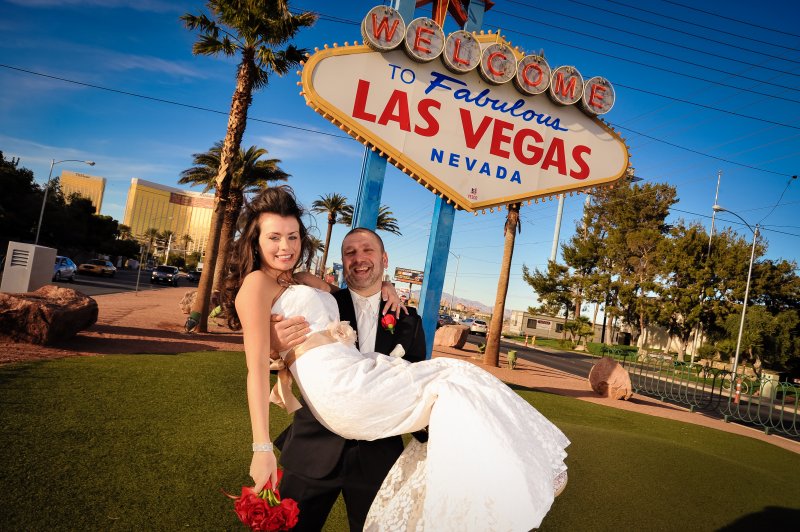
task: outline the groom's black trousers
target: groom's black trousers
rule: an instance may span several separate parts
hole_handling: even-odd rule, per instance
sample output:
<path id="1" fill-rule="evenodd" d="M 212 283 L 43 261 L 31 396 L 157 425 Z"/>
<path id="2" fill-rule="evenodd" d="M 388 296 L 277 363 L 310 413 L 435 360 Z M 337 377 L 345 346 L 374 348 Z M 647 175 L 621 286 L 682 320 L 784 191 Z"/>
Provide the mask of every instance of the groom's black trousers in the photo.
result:
<path id="1" fill-rule="evenodd" d="M 293 532 L 317 532 L 322 529 L 330 511 L 341 491 L 347 510 L 350 532 L 360 532 L 363 528 L 366 517 L 375 495 L 389 470 L 365 470 L 359 457 L 358 441 L 347 441 L 339 463 L 331 474 L 321 479 L 313 479 L 285 470 L 280 486 L 281 497 L 288 497 L 298 501 L 299 511 L 299 521 Z"/>

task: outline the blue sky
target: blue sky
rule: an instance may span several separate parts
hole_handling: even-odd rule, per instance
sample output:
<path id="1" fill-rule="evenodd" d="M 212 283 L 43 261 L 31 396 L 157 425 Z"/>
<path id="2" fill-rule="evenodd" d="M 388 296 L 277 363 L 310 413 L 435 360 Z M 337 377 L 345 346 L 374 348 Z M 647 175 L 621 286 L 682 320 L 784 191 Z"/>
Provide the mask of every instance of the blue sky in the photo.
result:
<path id="1" fill-rule="evenodd" d="M 709 224 L 718 171 L 722 172 L 719 203 L 754 224 L 762 222 L 769 245 L 767 257 L 795 260 L 800 246 L 800 184 L 789 176 L 800 174 L 800 4 L 792 2 L 653 0 L 525 1 L 500 0 L 485 16 L 484 29 L 500 29 L 510 42 L 530 52 L 543 49 L 552 67 L 573 64 L 584 76 L 603 75 L 615 85 L 617 100 L 607 119 L 627 141 L 636 174 L 649 182 L 665 182 L 677 186 L 679 201 L 671 216 Z M 192 56 L 194 37 L 177 19 L 184 12 L 200 13 L 204 2 L 176 0 L 0 0 L 0 151 L 17 158 L 44 183 L 51 159 L 90 159 L 98 162 L 94 168 L 66 163 L 57 167 L 108 178 L 103 212 L 121 221 L 127 192 L 132 176 L 176 187 L 179 173 L 191 165 L 191 154 L 204 151 L 224 136 L 236 67 L 235 60 Z M 268 88 L 255 94 L 243 145 L 264 147 L 283 164 L 301 201 L 307 205 L 321 195 L 337 192 L 355 200 L 364 149 L 306 106 L 293 75 L 272 78 Z M 457 212 L 451 248 L 460 261 L 450 255 L 444 291 L 450 292 L 456 279 L 456 296 L 493 305 L 502 250 L 503 212 L 476 216 Z M 396 216 L 404 236 L 385 236 L 391 266 L 423 270 L 434 200 L 431 194 L 410 178 L 390 166 L 382 198 Z M 518 236 L 506 309 L 523 309 L 536 302 L 531 290 L 521 279 L 521 266 L 543 267 L 551 253 L 557 202 L 546 202 L 522 208 L 523 232 Z M 328 2 L 301 0 L 291 6 L 323 15 L 314 28 L 301 32 L 296 43 L 307 48 L 361 39 L 358 23 L 377 1 Z M 567 197 L 560 240 L 568 239 L 582 210 L 582 196 Z M 751 233 L 733 216 L 722 214 L 717 227 L 732 226 L 749 240 Z M 346 226 L 335 226 L 331 248 L 334 261 Z M 178 105 L 95 88 L 91 85 L 182 104 Z M 430 7 L 417 9 L 416 16 L 430 16 Z M 316 220 L 320 235 L 324 237 L 325 219 Z"/>

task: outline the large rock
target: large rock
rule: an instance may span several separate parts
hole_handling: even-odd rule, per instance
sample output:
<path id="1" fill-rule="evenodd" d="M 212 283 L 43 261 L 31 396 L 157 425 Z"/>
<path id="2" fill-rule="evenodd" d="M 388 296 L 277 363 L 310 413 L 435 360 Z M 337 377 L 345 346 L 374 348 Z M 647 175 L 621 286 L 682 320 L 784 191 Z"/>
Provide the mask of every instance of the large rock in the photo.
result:
<path id="1" fill-rule="evenodd" d="M 632 387 L 630 378 L 628 372 L 615 360 L 609 357 L 603 357 L 593 366 L 589 374 L 588 378 L 591 388 L 597 393 L 602 396 L 613 399 L 621 399 L 626 400 L 630 398 L 632 394 Z"/>
<path id="2" fill-rule="evenodd" d="M 179 306 L 183 314 L 190 314 L 192 307 L 196 298 L 197 290 L 190 290 L 185 293 L 183 297 L 179 303 Z"/>
<path id="3" fill-rule="evenodd" d="M 0 335 L 22 342 L 46 345 L 71 338 L 79 332 L 91 326 L 98 320 L 98 306 L 95 300 L 71 288 L 64 288 L 53 285 L 47 285 L 33 292 L 18 294 L 0 293 Z"/>
<path id="4" fill-rule="evenodd" d="M 461 325 L 444 325 L 436 331 L 434 339 L 434 346 L 452 347 L 454 348 L 461 349 L 465 345 L 469 332 L 469 327 Z"/>

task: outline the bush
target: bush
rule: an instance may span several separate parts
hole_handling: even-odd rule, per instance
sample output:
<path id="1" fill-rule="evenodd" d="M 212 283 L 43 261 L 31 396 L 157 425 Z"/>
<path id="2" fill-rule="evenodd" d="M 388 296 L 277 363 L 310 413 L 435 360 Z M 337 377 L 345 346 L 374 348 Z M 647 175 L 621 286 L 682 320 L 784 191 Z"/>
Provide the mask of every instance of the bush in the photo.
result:
<path id="1" fill-rule="evenodd" d="M 597 356 L 621 356 L 626 355 L 629 357 L 635 357 L 638 353 L 638 346 L 614 345 L 607 345 L 600 343 L 590 342 L 588 345 L 588 350 L 590 354 Z"/>
<path id="2" fill-rule="evenodd" d="M 603 356 L 604 350 L 605 345 L 601 343 L 589 342 L 587 348 L 589 353 L 595 356 Z"/>

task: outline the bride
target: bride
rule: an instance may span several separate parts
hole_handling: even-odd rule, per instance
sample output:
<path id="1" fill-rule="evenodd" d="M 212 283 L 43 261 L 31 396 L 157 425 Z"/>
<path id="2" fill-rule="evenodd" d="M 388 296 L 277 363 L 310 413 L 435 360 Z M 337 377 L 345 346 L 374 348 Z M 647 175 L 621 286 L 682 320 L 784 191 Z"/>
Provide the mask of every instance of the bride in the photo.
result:
<path id="1" fill-rule="evenodd" d="M 566 479 L 565 449 L 570 443 L 561 431 L 502 382 L 471 363 L 441 358 L 411 364 L 400 358 L 373 353 L 362 354 L 354 346 L 355 334 L 349 324 L 338 322 L 338 306 L 329 292 L 334 288 L 308 273 L 292 274 L 309 252 L 308 235 L 302 221 L 303 212 L 288 186 L 263 189 L 245 208 L 239 220 L 240 237 L 231 256 L 222 300 L 231 328 L 243 330 L 247 369 L 247 392 L 254 444 L 250 472 L 258 492 L 268 481 L 277 482 L 277 465 L 269 432 L 270 314 L 304 315 L 312 332 L 302 344 L 281 355 L 286 369 L 282 370 L 271 399 L 292 409 L 298 405 L 290 390 L 289 370 L 313 414 L 328 429 L 348 439 L 369 440 L 407 433 L 430 427 L 427 445 L 412 441 L 388 475 L 370 509 L 365 530 L 393 530 L 526 531 L 539 526 Z"/>

